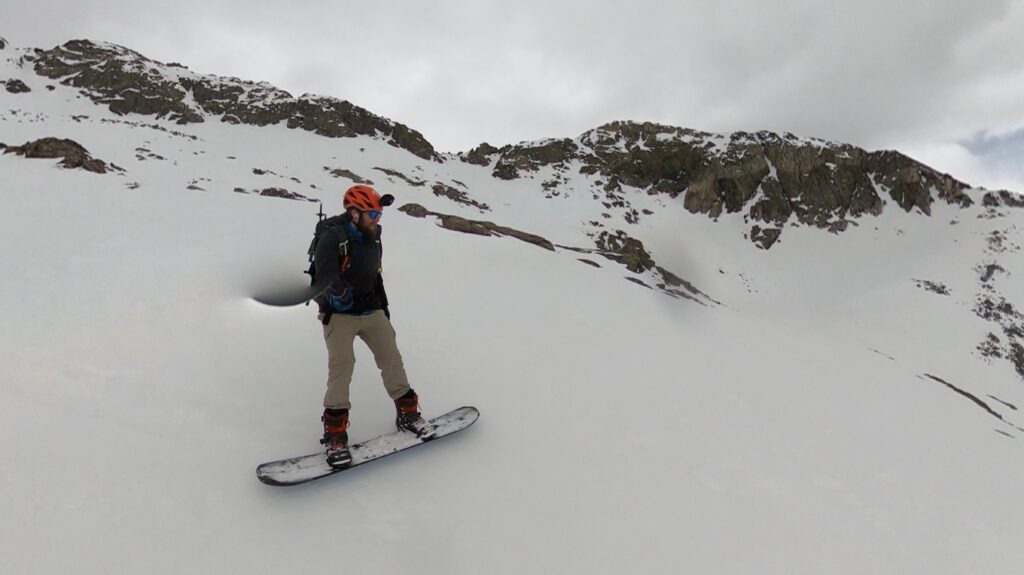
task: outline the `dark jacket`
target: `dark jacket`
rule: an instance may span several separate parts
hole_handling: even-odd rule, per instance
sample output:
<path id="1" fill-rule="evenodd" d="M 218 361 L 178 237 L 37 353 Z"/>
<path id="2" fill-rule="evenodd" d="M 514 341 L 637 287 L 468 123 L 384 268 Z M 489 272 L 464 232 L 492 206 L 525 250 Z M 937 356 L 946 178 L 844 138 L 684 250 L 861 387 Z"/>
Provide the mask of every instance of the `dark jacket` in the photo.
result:
<path id="1" fill-rule="evenodd" d="M 334 313 L 353 315 L 365 315 L 377 310 L 387 310 L 388 304 L 381 273 L 382 247 L 380 236 L 382 229 L 378 224 L 376 234 L 362 234 L 345 216 L 335 216 L 318 224 L 318 240 L 314 259 L 315 271 L 315 287 L 323 288 L 314 299 L 318 304 L 320 313 L 329 316 Z"/>

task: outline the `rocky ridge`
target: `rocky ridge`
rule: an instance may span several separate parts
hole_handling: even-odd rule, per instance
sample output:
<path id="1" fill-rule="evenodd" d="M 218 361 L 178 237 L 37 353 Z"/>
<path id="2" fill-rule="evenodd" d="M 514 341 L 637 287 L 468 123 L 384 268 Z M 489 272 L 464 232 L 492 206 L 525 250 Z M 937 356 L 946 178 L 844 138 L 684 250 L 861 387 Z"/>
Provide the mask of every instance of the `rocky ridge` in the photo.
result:
<path id="1" fill-rule="evenodd" d="M 900 209 L 928 214 L 936 200 L 967 207 L 973 202 L 963 191 L 968 185 L 895 151 L 869 152 L 849 145 L 770 132 L 717 134 L 650 123 L 612 122 L 571 139 L 554 139 L 497 148 L 486 143 L 456 157 L 468 163 L 489 168 L 492 176 L 503 181 L 535 176 L 544 168 L 547 179 L 540 185 L 549 197 L 561 195 L 580 180 L 567 177 L 572 174 L 586 175 L 593 184 L 588 191 L 604 205 L 606 220 L 620 214 L 627 224 L 636 224 L 644 215 L 630 204 L 631 191 L 679 199 L 686 210 L 713 218 L 739 213 L 748 224 L 746 237 L 765 250 L 778 243 L 787 226 L 808 225 L 840 233 L 864 215 L 880 215 L 887 204 L 895 203 Z M 22 60 L 32 63 L 36 73 L 76 88 L 117 114 L 151 115 L 183 124 L 204 122 L 210 119 L 261 126 L 281 123 L 328 137 L 373 136 L 428 160 L 444 161 L 419 132 L 373 114 L 346 101 L 307 95 L 297 98 L 268 84 L 194 73 L 179 64 L 162 64 L 121 46 L 75 39 L 50 50 L 28 50 Z M 471 200 L 449 186 L 434 192 L 467 203 Z"/>
<path id="2" fill-rule="evenodd" d="M 724 214 L 741 213 L 750 226 L 749 239 L 768 250 L 780 237 L 786 225 L 808 225 L 840 233 L 864 214 L 879 215 L 890 201 L 906 212 L 917 211 L 929 216 L 936 200 L 965 207 L 973 203 L 964 191 L 969 186 L 947 174 L 941 173 L 896 151 L 869 152 L 850 145 L 769 132 L 716 134 L 650 123 L 614 122 L 590 131 L 575 139 L 557 139 L 498 148 L 485 144 L 458 156 L 464 162 L 489 167 L 494 177 L 507 180 L 534 176 L 546 167 L 556 174 L 542 185 L 549 191 L 565 186 L 567 174 L 576 173 L 595 178 L 595 198 L 602 199 L 606 209 L 624 208 L 627 223 L 635 223 L 641 215 L 629 206 L 626 189 L 675 199 L 681 196 L 686 210 L 716 218 Z"/>
<path id="3" fill-rule="evenodd" d="M 86 40 L 74 40 L 49 50 L 36 49 L 25 56 L 25 60 L 33 63 L 37 74 L 77 88 L 97 103 L 106 105 L 113 113 L 150 115 L 184 124 L 204 122 L 208 119 L 262 126 L 285 122 L 289 128 L 306 130 L 323 136 L 336 138 L 363 135 L 376 137 L 425 159 L 438 160 L 437 153 L 419 132 L 376 115 L 347 101 L 307 94 L 298 98 L 265 82 L 256 83 L 232 78 L 196 74 L 179 64 L 162 64 L 126 48 L 108 43 L 96 43 Z"/>
<path id="4" fill-rule="evenodd" d="M 811 226 L 839 234 L 867 215 L 879 216 L 887 208 L 929 216 L 937 202 L 964 208 L 972 206 L 966 184 L 895 151 L 871 152 L 846 144 L 769 132 L 718 134 L 649 123 L 613 122 L 574 137 L 496 147 L 485 143 L 466 153 L 439 155 L 419 133 L 343 101 L 309 96 L 295 97 L 268 84 L 195 74 L 180 64 L 161 64 L 120 46 L 80 40 L 49 50 L 16 50 L 3 56 L 20 67 L 79 90 L 93 101 L 121 115 L 141 114 L 184 125 L 209 121 L 260 126 L 281 123 L 332 138 L 364 135 L 383 140 L 423 158 L 443 163 L 453 159 L 483 168 L 494 179 L 466 180 L 485 187 L 519 179 L 538 180 L 524 188 L 548 197 L 587 193 L 604 207 L 603 221 L 590 221 L 590 246 L 557 245 L 540 236 L 495 223 L 431 211 L 414 203 L 400 209 L 412 217 L 434 217 L 446 229 L 484 236 L 513 237 L 548 250 L 565 250 L 603 258 L 628 270 L 627 281 L 706 305 L 723 305 L 656 262 L 644 244 L 628 227 L 653 214 L 640 198 L 659 198 L 655 203 L 716 219 L 729 216 L 743 218 L 747 238 L 766 251 L 778 243 L 788 227 Z M 991 326 L 975 350 L 985 361 L 1008 361 L 1024 380 L 1024 307 L 1011 301 L 1013 292 L 999 283 L 1012 275 L 1004 254 L 1017 252 L 1015 227 L 990 233 L 986 260 L 977 265 L 980 283 L 970 310 Z M 435 172 L 433 181 L 419 165 L 412 177 L 390 167 L 372 167 L 387 179 L 380 184 L 424 188 L 437 197 L 483 214 L 492 208 L 474 198 L 468 185 Z M 125 170 L 97 159 L 73 140 L 46 138 L 19 146 L 0 144 L 0 152 L 62 160 L 59 165 L 101 173 Z M 1003 191 L 986 193 L 980 198 L 981 218 L 996 219 L 1024 206 L 1024 196 Z M 156 130 L 195 141 L 197 136 L 167 129 L 167 122 L 145 123 L 126 118 L 95 118 L 78 113 L 71 121 L 124 124 Z M 283 187 L 248 184 L 234 192 L 302 201 L 317 201 Z M 938 280 L 913 279 L 920 289 L 938 296 L 950 296 L 952 290 Z M 325 173 L 357 183 L 373 182 L 344 167 L 322 166 Z M 253 175 L 303 184 L 295 175 L 252 167 Z M 217 187 L 208 177 L 190 180 L 185 189 L 202 192 Z M 144 146 L 135 147 L 136 161 L 169 160 Z M 0 80 L 8 92 L 19 94 L 31 91 L 17 79 Z M 36 122 L 47 120 L 12 108 L 9 116 Z M 580 257 L 581 263 L 601 267 L 597 261 Z M 138 189 L 139 182 L 128 182 L 128 189 Z M 0 37 L 0 51 L 8 47 Z"/>

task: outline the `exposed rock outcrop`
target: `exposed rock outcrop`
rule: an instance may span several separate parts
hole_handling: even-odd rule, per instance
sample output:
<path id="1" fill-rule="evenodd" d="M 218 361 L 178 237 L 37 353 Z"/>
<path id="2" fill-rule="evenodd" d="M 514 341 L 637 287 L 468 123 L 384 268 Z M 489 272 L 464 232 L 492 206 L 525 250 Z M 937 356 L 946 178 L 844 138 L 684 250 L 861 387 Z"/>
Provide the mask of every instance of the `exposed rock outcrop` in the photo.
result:
<path id="1" fill-rule="evenodd" d="M 20 80 L 16 79 L 11 79 L 4 82 L 6 91 L 10 93 L 18 94 L 31 92 L 31 90 L 25 83 Z"/>
<path id="2" fill-rule="evenodd" d="M 312 202 L 317 202 L 318 200 L 309 198 L 300 194 L 281 188 L 272 187 L 263 189 L 258 192 L 258 195 L 266 197 L 275 197 L 293 200 Z"/>
<path id="3" fill-rule="evenodd" d="M 374 185 L 373 181 L 362 177 L 355 173 L 347 169 L 339 168 L 332 169 L 326 166 L 322 168 L 336 178 L 346 178 L 353 181 L 355 184 Z"/>
<path id="4" fill-rule="evenodd" d="M 585 133 L 576 140 L 551 140 L 493 149 L 482 145 L 461 158 L 482 165 L 494 165 L 493 177 L 512 180 L 550 167 L 557 174 L 573 169 L 584 175 L 602 176 L 598 183 L 607 208 L 629 208 L 621 193 L 626 186 L 650 194 L 679 198 L 687 210 L 716 218 L 728 213 L 741 213 L 751 226 L 748 238 L 766 250 L 776 243 L 787 225 L 811 225 L 837 233 L 846 229 L 852 220 L 865 215 L 879 215 L 889 201 L 906 211 L 930 215 L 935 200 L 967 208 L 973 203 L 964 191 L 968 185 L 895 151 L 868 152 L 850 145 L 767 132 L 720 135 L 649 123 L 615 122 Z M 545 190 L 557 188 L 564 179 L 557 176 L 545 182 Z M 635 210 L 624 215 L 629 223 L 639 221 Z M 1001 195 L 991 201 L 1006 201 Z"/>
<path id="5" fill-rule="evenodd" d="M 508 180 L 518 178 L 521 171 L 535 171 L 541 167 L 554 165 L 562 168 L 570 161 L 576 158 L 579 147 L 576 143 L 568 139 L 546 141 L 542 144 L 527 147 L 511 146 L 506 146 L 499 151 L 499 157 L 492 173 L 497 178 Z"/>
<path id="6" fill-rule="evenodd" d="M 432 190 L 435 196 L 447 198 L 457 203 L 478 209 L 482 212 L 490 211 L 490 207 L 486 204 L 478 202 L 470 198 L 468 194 L 445 184 L 439 182 L 434 184 Z"/>
<path id="7" fill-rule="evenodd" d="M 248 190 L 237 186 L 233 191 L 237 193 L 256 195 L 267 197 L 274 197 L 292 200 L 310 202 L 317 202 L 320 200 L 306 197 L 301 194 L 293 192 L 283 188 L 272 187 L 259 190 Z"/>
<path id="8" fill-rule="evenodd" d="M 948 296 L 952 293 L 947 286 L 941 283 L 928 280 L 914 279 L 914 282 L 917 287 L 926 291 L 940 295 Z"/>
<path id="9" fill-rule="evenodd" d="M 124 172 L 122 168 L 95 158 L 82 146 L 73 140 L 47 137 L 18 146 L 10 146 L 0 143 L 0 148 L 5 153 L 14 153 L 29 158 L 37 158 L 50 159 L 61 158 L 60 166 L 69 169 L 79 168 L 93 173 L 104 174 L 110 171 Z"/>
<path id="10" fill-rule="evenodd" d="M 602 254 L 624 265 L 630 271 L 634 273 L 642 273 L 654 268 L 655 264 L 651 256 L 644 247 L 642 242 L 625 234 L 625 232 L 618 231 L 615 235 L 603 230 L 595 243 Z"/>
<path id="11" fill-rule="evenodd" d="M 1011 276 L 1011 272 L 996 261 L 988 261 L 977 265 L 974 270 L 979 274 L 980 290 L 977 294 L 973 310 L 976 315 L 998 327 L 1002 337 L 990 332 L 987 336 L 977 347 L 979 354 L 987 360 L 1005 360 L 1011 363 L 1019 377 L 1024 378 L 1024 313 L 1007 298 L 1007 293 L 1012 297 L 1013 291 L 1005 293 L 997 287 L 997 281 Z M 988 245 L 986 252 L 992 257 L 1004 254 L 1017 252 L 1022 248 L 1005 240 L 1006 233 L 996 229 L 987 237 Z"/>
<path id="12" fill-rule="evenodd" d="M 705 305 L 722 305 L 690 283 L 656 263 L 641 241 L 630 236 L 620 229 L 613 234 L 603 230 L 595 239 L 596 249 L 584 249 L 558 246 L 582 253 L 593 253 L 625 266 L 627 270 L 639 276 L 646 274 L 655 278 L 656 288 L 672 296 L 692 300 Z M 646 287 L 651 287 L 635 276 L 626 278 Z M 593 266 L 593 262 L 584 261 Z"/>
<path id="13" fill-rule="evenodd" d="M 1024 208 L 1024 195 L 1003 190 L 1005 191 L 987 192 L 982 199 L 982 205 L 991 208 L 1003 207 L 1012 208 Z"/>
<path id="14" fill-rule="evenodd" d="M 498 149 L 486 143 L 482 143 L 476 148 L 464 154 L 460 154 L 460 158 L 465 162 L 476 165 L 485 166 L 489 165 L 491 161 L 490 156 L 500 151 Z"/>
<path id="15" fill-rule="evenodd" d="M 396 170 L 380 167 L 374 167 L 373 169 L 381 172 L 387 175 L 401 180 L 414 187 L 421 187 L 428 183 L 424 180 L 415 180 Z"/>
<path id="16" fill-rule="evenodd" d="M 487 221 L 471 220 L 457 216 L 433 212 L 418 204 L 410 203 L 400 207 L 398 210 L 416 218 L 424 218 L 430 216 L 436 217 L 440 220 L 440 224 L 443 228 L 464 233 L 486 236 L 509 236 L 554 252 L 554 247 L 551 242 L 540 236 L 524 232 Z"/>
<path id="17" fill-rule="evenodd" d="M 41 75 L 80 89 L 96 102 L 106 105 L 115 113 L 153 115 L 183 124 L 204 122 L 209 116 L 228 123 L 242 123 L 261 126 L 286 122 L 288 127 L 310 131 L 323 136 L 335 138 L 367 135 L 381 138 L 424 159 L 438 159 L 436 152 L 420 133 L 405 126 L 375 115 L 349 102 L 325 97 L 307 95 L 297 98 L 264 82 L 256 83 L 221 77 L 195 74 L 178 65 L 167 65 L 151 60 L 136 52 L 113 44 L 76 40 L 46 51 L 36 50 L 35 71 Z"/>

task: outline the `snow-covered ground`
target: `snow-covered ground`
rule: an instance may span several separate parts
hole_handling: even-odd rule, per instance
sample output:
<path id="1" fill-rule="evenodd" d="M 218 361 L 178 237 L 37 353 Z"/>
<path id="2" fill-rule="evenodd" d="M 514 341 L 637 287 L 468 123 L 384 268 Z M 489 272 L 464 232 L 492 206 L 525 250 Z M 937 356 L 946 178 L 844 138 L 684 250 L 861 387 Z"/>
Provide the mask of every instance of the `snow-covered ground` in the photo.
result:
<path id="1" fill-rule="evenodd" d="M 0 435 L 0 573 L 252 573 L 337 571 L 371 573 L 1009 573 L 1024 568 L 1023 383 L 1007 361 L 985 362 L 974 349 L 995 326 L 972 313 L 981 286 L 977 266 L 995 261 L 1008 271 L 994 280 L 1002 294 L 1021 293 L 1020 211 L 990 220 L 982 207 L 961 210 L 937 204 L 931 217 L 889 210 L 838 236 L 810 228 L 787 229 L 780 243 L 764 252 L 743 238 L 739 216 L 711 221 L 666 198 L 630 198 L 655 212 L 632 229 L 659 262 L 723 304 L 704 306 L 622 280 L 630 272 L 607 260 L 595 269 L 569 250 L 547 251 L 517 240 L 458 234 L 391 209 L 384 215 L 385 278 L 405 363 L 428 416 L 468 403 L 481 409 L 481 421 L 457 436 L 304 487 L 267 488 L 255 479 L 257 463 L 317 450 L 326 362 L 321 330 L 312 307 L 268 308 L 251 299 L 264 289 L 304 283 L 305 255 L 318 205 L 232 192 L 278 186 L 321 200 L 334 213 L 349 182 L 323 170 L 343 168 L 373 180 L 379 189 L 433 210 L 493 221 L 574 247 L 592 247 L 586 223 L 603 212 L 584 179 L 570 180 L 563 195 L 546 200 L 538 177 L 505 182 L 455 158 L 435 164 L 371 138 L 329 139 L 279 126 L 177 125 L 135 116 L 117 117 L 67 88 L 18 68 L 0 51 L 1 77 L 23 79 L 29 94 L 0 93 L 0 142 L 15 146 L 45 136 L 71 138 L 126 172 L 103 175 L 57 168 L 55 161 L 0 155 Z M 351 434 L 356 441 L 391 430 L 391 407 L 367 350 L 358 345 Z M 493 210 L 486 214 L 432 194 L 431 184 L 458 182 Z M 984 401 L 1002 420 L 926 373 Z M 914 280 L 942 283 L 949 296 L 921 289 Z M 399 171 L 423 187 L 383 174 L 377 167 Z M 1009 237 L 998 250 L 989 239 L 996 229 Z"/>

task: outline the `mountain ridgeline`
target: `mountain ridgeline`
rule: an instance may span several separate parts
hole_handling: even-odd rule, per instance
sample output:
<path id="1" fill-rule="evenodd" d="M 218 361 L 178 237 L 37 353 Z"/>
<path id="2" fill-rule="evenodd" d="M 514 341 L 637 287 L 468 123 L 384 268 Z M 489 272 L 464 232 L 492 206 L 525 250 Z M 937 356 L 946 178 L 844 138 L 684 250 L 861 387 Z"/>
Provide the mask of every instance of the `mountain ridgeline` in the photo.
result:
<path id="1" fill-rule="evenodd" d="M 304 95 L 298 98 L 265 82 L 256 83 L 237 79 L 190 73 L 182 64 L 157 62 L 129 49 L 108 43 L 96 43 L 86 40 L 75 40 L 49 50 L 37 50 L 30 56 L 37 74 L 80 89 L 97 103 L 106 105 L 113 113 L 151 115 L 184 124 L 205 122 L 208 116 L 218 117 L 221 122 L 262 126 L 286 122 L 289 128 L 303 129 L 326 137 L 348 137 L 383 134 L 391 144 L 425 159 L 436 159 L 438 155 L 421 134 L 404 125 L 389 121 L 351 103 L 327 97 Z"/>
<path id="2" fill-rule="evenodd" d="M 539 190 L 550 195 L 583 184 L 606 207 L 605 220 L 621 215 L 626 224 L 636 223 L 642 215 L 630 205 L 631 194 L 639 193 L 675 199 L 687 211 L 717 219 L 727 214 L 741 214 L 747 224 L 746 237 L 765 250 L 776 244 L 787 226 L 813 226 L 839 234 L 864 215 L 878 216 L 891 203 L 897 209 L 929 215 L 935 201 L 969 208 L 968 185 L 895 151 L 869 152 L 851 145 L 770 132 L 716 134 L 650 123 L 612 122 L 573 138 L 521 143 L 498 148 L 485 143 L 460 154 L 439 154 L 420 132 L 372 113 L 349 102 L 321 96 L 305 95 L 297 98 L 269 84 L 193 73 L 181 64 L 157 62 L 122 46 L 76 39 L 49 50 L 26 50 L 19 64 L 32 67 L 36 74 L 72 87 L 118 115 L 152 116 L 185 125 L 210 121 L 261 126 L 285 123 L 289 128 L 305 130 L 327 138 L 375 137 L 425 160 L 441 164 L 454 160 L 485 167 L 496 181 L 543 177 Z M 988 194 L 985 205 L 1008 205 L 1018 201 L 1017 196 Z M 609 237 L 622 235 L 620 230 L 594 235 L 598 248 L 607 247 Z M 19 81 L 5 81 L 8 91 L 27 90 Z"/>
<path id="3" fill-rule="evenodd" d="M 157 62 L 122 46 L 76 39 L 49 50 L 14 48 L 0 37 L 0 85 L 10 105 L 0 117 L 14 133 L 31 134 L 35 141 L 0 141 L 0 154 L 26 158 L 59 160 L 58 167 L 86 171 L 133 191 L 145 185 L 150 166 L 161 165 L 160 182 L 173 181 L 189 192 L 226 192 L 317 202 L 354 183 L 385 186 L 402 198 L 398 211 L 411 217 L 435 219 L 439 227 L 469 235 L 513 238 L 552 252 L 571 252 L 575 260 L 600 269 L 600 257 L 627 271 L 627 281 L 712 308 L 729 303 L 672 250 L 677 243 L 654 230 L 672 230 L 706 216 L 760 249 L 781 252 L 787 230 L 803 226 L 839 235 L 890 210 L 928 219 L 942 205 L 991 222 L 969 300 L 972 313 L 990 325 L 976 352 L 987 361 L 1006 360 L 1024 379 L 1024 307 L 1010 301 L 1014 289 L 1000 284 L 1013 273 L 1011 258 L 1022 248 L 1014 242 L 1013 210 L 1024 208 L 1024 195 L 981 191 L 895 151 L 868 151 L 847 144 L 772 132 L 718 134 L 650 123 L 615 121 L 572 137 L 496 147 L 485 143 L 463 153 L 439 153 L 421 133 L 345 101 L 313 95 L 294 96 L 269 84 L 195 73 L 181 64 Z M 247 134 L 237 125 L 285 127 L 320 137 L 266 129 L 258 155 L 246 150 Z M 915 284 L 933 296 L 948 297 L 952 292 L 941 278 L 914 278 Z M 287 144 L 303 152 L 302 164 L 280 160 Z M 91 138 L 84 145 L 68 136 Z"/>
<path id="4" fill-rule="evenodd" d="M 741 212 L 754 224 L 749 238 L 764 248 L 770 248 L 780 236 L 785 224 L 792 222 L 840 232 L 853 220 L 865 214 L 880 215 L 890 199 L 902 210 L 930 214 L 932 203 L 938 200 L 968 208 L 973 202 L 963 191 L 970 186 L 895 151 L 868 152 L 854 146 L 763 131 L 756 133 L 737 132 L 727 136 L 649 123 L 613 122 L 584 134 L 579 138 L 497 148 L 484 144 L 460 157 L 467 162 L 492 167 L 495 178 L 514 179 L 551 165 L 561 172 L 571 170 L 598 175 L 609 207 L 623 201 L 623 189 L 628 187 L 676 198 L 681 196 L 685 209 L 717 218 L 725 213 Z M 545 188 L 557 185 L 557 179 L 545 183 Z"/>

